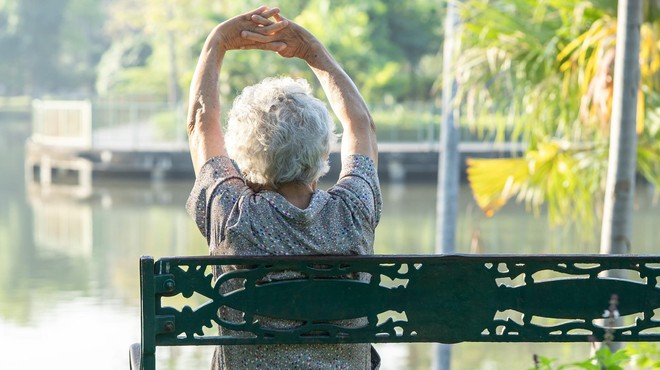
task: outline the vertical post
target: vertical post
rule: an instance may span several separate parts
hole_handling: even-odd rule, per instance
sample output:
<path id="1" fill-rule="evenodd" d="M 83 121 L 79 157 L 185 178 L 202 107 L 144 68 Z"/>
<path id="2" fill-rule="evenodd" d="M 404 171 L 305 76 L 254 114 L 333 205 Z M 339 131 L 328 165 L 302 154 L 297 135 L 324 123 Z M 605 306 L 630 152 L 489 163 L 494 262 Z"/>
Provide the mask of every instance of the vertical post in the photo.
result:
<path id="1" fill-rule="evenodd" d="M 618 1 L 618 17 L 612 117 L 610 131 L 609 159 L 605 198 L 605 204 L 601 236 L 601 253 L 614 254 L 630 253 L 632 228 L 632 205 L 635 181 L 637 144 L 636 121 L 637 98 L 639 89 L 640 69 L 639 53 L 640 47 L 641 1 Z"/>
<path id="2" fill-rule="evenodd" d="M 181 98 L 181 94 L 179 86 L 179 80 L 177 64 L 177 59 L 175 37 L 175 31 L 169 26 L 166 31 L 166 35 L 169 64 L 168 99 L 170 109 L 178 108 Z M 168 25 L 172 25 L 174 17 L 174 14 L 171 3 L 166 10 L 166 14 L 168 21 Z"/>
<path id="3" fill-rule="evenodd" d="M 458 143 L 460 139 L 456 125 L 457 111 L 454 102 L 457 89 L 454 70 L 454 64 L 460 41 L 458 37 L 459 19 L 456 1 L 450 0 L 447 3 L 447 10 L 445 22 L 445 35 L 443 47 L 443 81 L 442 104 L 442 118 L 439 159 L 437 206 L 436 253 L 441 254 L 448 254 L 455 253 L 455 240 L 459 185 L 459 160 Z M 438 370 L 449 370 L 451 365 L 451 346 L 447 344 L 434 344 L 434 368 Z"/>
<path id="4" fill-rule="evenodd" d="M 88 149 L 92 149 L 93 145 L 92 115 L 92 102 L 89 100 L 85 100 L 82 104 L 80 115 L 81 115 L 80 120 L 80 129 L 79 133 L 81 140 L 83 148 Z"/>
<path id="5" fill-rule="evenodd" d="M 600 250 L 601 254 L 626 254 L 631 252 L 633 199 L 635 186 L 637 142 L 636 123 L 637 119 L 636 114 L 640 75 L 640 29 L 642 17 L 642 2 L 637 0 L 619 0 L 617 12 L 617 32 L 612 115 L 611 121 L 608 172 L 606 185 Z M 610 349 L 614 351 L 620 348 L 620 344 L 609 343 Z M 619 272 L 608 271 L 608 276 L 619 277 Z M 620 319 L 614 322 L 615 327 L 622 323 Z"/>
<path id="6" fill-rule="evenodd" d="M 50 157 L 46 154 L 42 154 L 40 162 L 40 179 L 39 179 L 41 187 L 47 188 L 51 186 L 52 180 L 52 165 Z"/>
<path id="7" fill-rule="evenodd" d="M 155 311 L 156 307 L 155 294 L 154 263 L 153 257 L 149 256 L 143 256 L 140 260 L 140 290 L 141 312 L 141 359 L 142 369 L 147 370 L 155 370 L 155 353 L 156 349 L 155 336 Z"/>
<path id="8" fill-rule="evenodd" d="M 78 169 L 78 183 L 79 191 L 83 194 L 87 195 L 91 194 L 92 190 L 92 186 L 93 166 L 91 161 L 84 159 L 79 159 L 76 164 Z"/>
<path id="9" fill-rule="evenodd" d="M 131 150 L 137 150 L 140 143 L 139 139 L 141 126 L 139 123 L 139 114 L 138 110 L 139 108 L 136 102 L 126 102 L 129 116 L 129 121 L 131 125 L 132 131 L 132 146 Z"/>
<path id="10" fill-rule="evenodd" d="M 454 76 L 454 61 L 458 42 L 456 32 L 458 25 L 458 17 L 455 1 L 448 1 L 445 25 L 445 38 L 443 48 L 443 81 L 442 104 L 442 117 L 438 179 L 438 194 L 437 213 L 438 217 L 436 239 L 436 253 L 446 254 L 455 252 L 455 237 L 457 206 L 457 200 L 459 184 L 459 159 L 458 144 L 460 139 L 458 132 L 456 119 L 458 112 L 454 105 L 454 100 L 457 88 Z"/>

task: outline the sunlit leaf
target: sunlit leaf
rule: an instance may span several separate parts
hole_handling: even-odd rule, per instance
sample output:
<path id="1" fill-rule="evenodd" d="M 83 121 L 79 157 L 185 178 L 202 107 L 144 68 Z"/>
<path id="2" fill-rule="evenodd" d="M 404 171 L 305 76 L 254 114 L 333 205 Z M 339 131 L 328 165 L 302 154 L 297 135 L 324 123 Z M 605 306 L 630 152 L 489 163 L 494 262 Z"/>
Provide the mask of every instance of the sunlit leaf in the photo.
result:
<path id="1" fill-rule="evenodd" d="M 469 158 L 468 163 L 467 175 L 476 202 L 489 218 L 502 207 L 510 198 L 518 193 L 522 184 L 529 178 L 528 163 L 525 159 L 520 158 L 502 159 L 481 159 Z"/>

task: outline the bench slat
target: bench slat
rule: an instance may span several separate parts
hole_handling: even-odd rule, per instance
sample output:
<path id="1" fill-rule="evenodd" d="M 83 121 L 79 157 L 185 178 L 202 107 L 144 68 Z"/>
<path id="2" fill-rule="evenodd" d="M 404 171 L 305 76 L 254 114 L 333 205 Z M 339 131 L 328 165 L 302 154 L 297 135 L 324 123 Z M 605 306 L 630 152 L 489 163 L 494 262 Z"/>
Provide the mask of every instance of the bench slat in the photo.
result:
<path id="1" fill-rule="evenodd" d="M 602 341 L 607 334 L 615 341 L 660 341 L 659 318 L 653 316 L 660 307 L 660 288 L 658 284 L 660 256 L 555 255 L 547 256 L 489 255 L 427 256 L 350 256 L 166 257 L 154 262 L 152 257 L 143 257 L 141 267 L 142 283 L 150 286 L 142 288 L 144 344 L 152 337 L 157 345 L 209 345 L 320 343 L 438 342 L 569 342 Z M 204 296 L 209 300 L 200 306 L 178 308 L 162 306 L 162 297 L 176 297 L 179 301 L 195 294 Z M 608 329 L 610 323 L 601 319 L 614 298 L 619 314 L 626 317 L 616 330 Z M 244 322 L 226 323 L 217 316 L 222 306 L 244 312 Z M 276 329 L 263 326 L 263 317 L 300 321 L 300 325 L 286 329 Z M 210 328 L 220 326 L 237 331 L 236 335 L 224 336 L 204 333 L 204 327 Z M 346 328 L 333 320 L 361 319 L 364 325 L 358 328 Z M 215 283 L 211 275 L 211 268 L 226 270 Z"/>

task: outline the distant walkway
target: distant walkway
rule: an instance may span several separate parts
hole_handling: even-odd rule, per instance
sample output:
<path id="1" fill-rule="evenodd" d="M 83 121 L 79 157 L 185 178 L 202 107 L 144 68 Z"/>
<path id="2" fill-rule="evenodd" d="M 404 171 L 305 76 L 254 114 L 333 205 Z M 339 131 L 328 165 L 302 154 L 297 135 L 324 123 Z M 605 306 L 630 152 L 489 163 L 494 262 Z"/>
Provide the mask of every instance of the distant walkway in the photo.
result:
<path id="1" fill-rule="evenodd" d="M 89 101 L 33 101 L 33 134 L 26 145 L 26 184 L 40 184 L 42 191 L 65 181 L 68 173 L 77 174 L 74 189 L 81 194 L 90 194 L 92 179 L 98 175 L 141 177 L 146 176 L 158 180 L 168 177 L 193 176 L 193 172 L 185 129 L 176 123 L 184 119 L 175 115 L 163 115 L 164 107 L 138 104 L 95 106 Z M 416 178 L 432 179 L 437 177 L 438 160 L 440 153 L 440 143 L 420 137 L 420 141 L 390 142 L 379 142 L 379 174 L 394 181 Z M 465 168 L 465 157 L 501 157 L 521 153 L 526 147 L 518 143 L 460 142 L 458 147 L 463 163 L 462 174 Z M 330 161 L 334 164 L 332 176 L 338 175 L 339 161 L 339 144 L 332 151 Z"/>
<path id="2" fill-rule="evenodd" d="M 161 138 L 162 134 L 151 123 L 145 122 L 143 123 L 128 124 L 96 129 L 93 131 L 92 148 L 101 150 L 120 151 L 159 151 L 174 150 L 179 151 L 188 149 L 188 143 L 185 137 L 183 136 L 177 140 L 168 140 Z"/>
<path id="3" fill-rule="evenodd" d="M 160 138 L 158 132 L 148 123 L 141 124 L 131 124 L 98 129 L 93 131 L 93 148 L 99 150 L 122 151 L 155 151 L 172 150 L 177 151 L 188 150 L 188 141 L 183 137 L 175 141 L 167 141 Z M 440 146 L 439 142 L 419 141 L 407 141 L 403 142 L 378 142 L 379 153 L 440 153 Z M 486 153 L 519 152 L 525 149 L 525 146 L 519 143 L 474 142 L 460 142 L 457 149 L 462 153 Z M 338 144 L 331 152 L 340 152 Z"/>
<path id="4" fill-rule="evenodd" d="M 436 142 L 385 142 L 378 144 L 379 152 L 386 153 L 440 153 L 440 144 Z M 460 153 L 493 153 L 516 152 L 522 151 L 527 147 L 523 144 L 515 143 L 466 142 L 461 142 L 457 145 Z"/>

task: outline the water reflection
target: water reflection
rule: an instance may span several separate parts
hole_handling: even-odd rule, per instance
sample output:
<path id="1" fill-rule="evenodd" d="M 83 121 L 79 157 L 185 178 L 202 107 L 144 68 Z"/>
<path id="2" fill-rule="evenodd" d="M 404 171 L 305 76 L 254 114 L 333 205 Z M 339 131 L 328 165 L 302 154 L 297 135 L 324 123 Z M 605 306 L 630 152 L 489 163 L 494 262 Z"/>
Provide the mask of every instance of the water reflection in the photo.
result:
<path id="1" fill-rule="evenodd" d="M 56 255 L 60 254 L 87 259 L 91 258 L 93 241 L 92 208 L 90 204 L 61 199 L 50 202 L 39 198 L 30 197 L 30 204 L 33 214 L 33 234 L 37 252 L 41 255 Z"/>
<path id="2" fill-rule="evenodd" d="M 0 124 L 1 149 L 6 155 L 0 162 L 0 254 L 0 342 L 0 348 L 4 349 L 0 362 L 1 369 L 48 367 L 74 369 L 108 369 L 127 368 L 127 345 L 139 340 L 138 259 L 140 255 L 198 255 L 207 253 L 204 241 L 183 208 L 191 181 L 153 182 L 127 179 L 95 181 L 92 191 L 87 193 L 25 187 L 22 161 L 23 141 L 27 135 L 27 124 Z M 502 253 L 593 253 L 597 251 L 597 238 L 586 238 L 583 230 L 575 228 L 549 230 L 545 217 L 535 218 L 523 213 L 520 205 L 508 205 L 493 219 L 485 218 L 474 205 L 466 188 L 460 193 L 457 252 Z M 431 183 L 383 184 L 385 208 L 376 239 L 376 252 L 383 254 L 433 253 L 435 221 L 435 186 Z M 454 351 L 454 369 L 523 369 L 531 367 L 531 354 L 536 353 L 569 360 L 584 357 L 589 345 L 487 344 L 460 344 Z M 654 253 L 660 209 L 648 187 L 638 192 L 633 245 L 636 253 Z M 378 345 L 385 360 L 384 369 L 428 369 L 430 365 L 430 344 Z M 208 368 L 212 349 L 164 348 L 158 350 L 160 369 Z"/>

